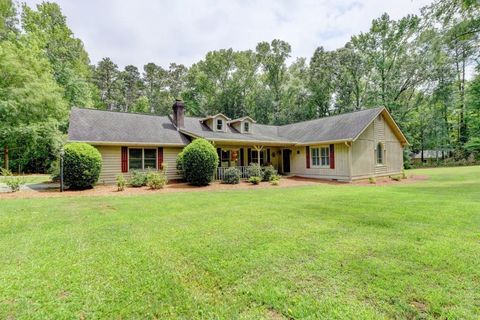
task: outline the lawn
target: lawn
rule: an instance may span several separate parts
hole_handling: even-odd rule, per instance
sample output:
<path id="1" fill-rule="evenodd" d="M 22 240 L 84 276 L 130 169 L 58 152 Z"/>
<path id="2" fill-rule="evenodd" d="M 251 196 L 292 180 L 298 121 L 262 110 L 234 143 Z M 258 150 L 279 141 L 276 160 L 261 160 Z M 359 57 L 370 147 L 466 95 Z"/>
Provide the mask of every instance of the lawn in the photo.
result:
<path id="1" fill-rule="evenodd" d="M 290 188 L 162 194 L 131 196 L 74 197 L 4 200 L 0 201 L 0 318 L 24 319 L 41 318 L 142 318 L 299 319 L 303 318 L 346 319 L 419 318 L 478 319 L 480 312 L 480 167 L 415 170 L 414 174 L 427 174 L 431 179 L 411 184 L 380 186 L 322 185 Z"/>

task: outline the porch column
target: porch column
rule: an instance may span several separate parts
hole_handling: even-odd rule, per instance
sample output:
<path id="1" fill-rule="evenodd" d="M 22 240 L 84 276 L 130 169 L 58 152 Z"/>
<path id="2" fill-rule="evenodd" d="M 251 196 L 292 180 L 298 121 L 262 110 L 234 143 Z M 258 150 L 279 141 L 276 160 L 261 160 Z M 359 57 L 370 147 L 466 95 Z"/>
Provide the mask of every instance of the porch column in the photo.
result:
<path id="1" fill-rule="evenodd" d="M 258 165 L 261 166 L 260 157 L 260 153 L 262 150 L 264 146 L 254 146 L 254 148 L 257 152 L 257 157 Z"/>

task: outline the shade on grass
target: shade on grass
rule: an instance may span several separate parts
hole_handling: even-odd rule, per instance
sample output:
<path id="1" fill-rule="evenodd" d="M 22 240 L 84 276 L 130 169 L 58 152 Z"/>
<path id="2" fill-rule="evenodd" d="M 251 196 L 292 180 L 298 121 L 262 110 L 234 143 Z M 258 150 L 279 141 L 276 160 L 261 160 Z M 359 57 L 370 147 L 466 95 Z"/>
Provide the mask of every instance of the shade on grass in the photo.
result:
<path id="1" fill-rule="evenodd" d="M 228 319 L 275 318 L 443 318 L 474 319 L 480 312 L 480 167 L 420 170 L 413 173 L 431 175 L 429 180 L 408 185 L 372 186 L 325 185 L 305 187 L 212 192 L 176 193 L 133 196 L 1 200 L 0 205 L 0 318 L 218 318 Z"/>

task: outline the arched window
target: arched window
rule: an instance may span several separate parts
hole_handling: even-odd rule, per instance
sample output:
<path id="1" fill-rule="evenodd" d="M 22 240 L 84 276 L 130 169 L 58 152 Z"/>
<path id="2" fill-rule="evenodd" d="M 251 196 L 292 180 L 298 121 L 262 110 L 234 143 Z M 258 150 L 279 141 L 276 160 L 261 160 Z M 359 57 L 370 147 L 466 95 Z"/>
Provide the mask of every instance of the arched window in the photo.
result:
<path id="1" fill-rule="evenodd" d="M 376 150 L 376 154 L 377 164 L 384 164 L 384 151 L 383 144 L 378 142 Z"/>

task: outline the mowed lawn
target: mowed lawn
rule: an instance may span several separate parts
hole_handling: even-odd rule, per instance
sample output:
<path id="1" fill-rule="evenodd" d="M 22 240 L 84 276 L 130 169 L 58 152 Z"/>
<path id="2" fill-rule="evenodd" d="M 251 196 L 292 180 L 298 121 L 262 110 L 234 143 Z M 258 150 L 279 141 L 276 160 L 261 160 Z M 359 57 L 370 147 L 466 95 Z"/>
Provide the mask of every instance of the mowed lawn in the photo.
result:
<path id="1" fill-rule="evenodd" d="M 404 318 L 478 319 L 480 314 L 480 167 L 411 170 L 409 174 L 427 174 L 431 179 L 411 184 L 380 186 L 326 185 L 291 188 L 256 189 L 232 191 L 157 194 L 137 196 L 88 197 L 0 200 L 0 319 L 86 319 L 103 318 L 126 319 L 138 318 L 225 319 L 377 319 Z"/>

